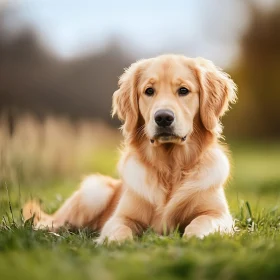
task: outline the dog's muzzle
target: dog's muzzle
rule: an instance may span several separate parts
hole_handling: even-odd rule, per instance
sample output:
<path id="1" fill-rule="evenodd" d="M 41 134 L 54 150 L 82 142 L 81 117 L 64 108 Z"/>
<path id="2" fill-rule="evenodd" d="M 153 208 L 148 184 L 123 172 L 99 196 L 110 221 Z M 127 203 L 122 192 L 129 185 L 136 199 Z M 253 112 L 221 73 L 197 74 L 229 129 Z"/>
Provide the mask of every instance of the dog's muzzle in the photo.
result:
<path id="1" fill-rule="evenodd" d="M 150 138 L 150 142 L 153 144 L 155 141 L 161 143 L 174 143 L 183 142 L 186 140 L 186 136 L 182 137 L 176 134 L 174 127 L 175 116 L 173 112 L 171 110 L 165 109 L 161 109 L 157 111 L 156 111 L 154 115 L 154 120 L 156 125 L 155 134 L 151 140 Z"/>

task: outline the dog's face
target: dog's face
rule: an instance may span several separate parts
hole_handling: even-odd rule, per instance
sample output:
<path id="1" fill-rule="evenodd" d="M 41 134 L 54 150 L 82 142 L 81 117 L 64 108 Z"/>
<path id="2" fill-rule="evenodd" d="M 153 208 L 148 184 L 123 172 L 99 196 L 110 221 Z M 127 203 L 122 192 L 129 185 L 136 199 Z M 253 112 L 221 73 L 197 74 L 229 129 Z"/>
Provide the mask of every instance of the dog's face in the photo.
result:
<path id="1" fill-rule="evenodd" d="M 143 69 L 138 85 L 138 101 L 140 113 L 144 120 L 146 134 L 152 143 L 162 143 L 171 142 L 180 144 L 184 142 L 193 129 L 193 120 L 199 109 L 199 86 L 195 77 L 195 73 L 189 68 L 186 62 L 181 59 L 159 59 L 149 64 Z"/>
<path id="2" fill-rule="evenodd" d="M 227 109 L 229 102 L 233 102 L 235 98 L 235 85 L 229 77 L 218 69 L 209 61 L 199 58 L 195 59 L 174 55 L 165 55 L 154 58 L 140 61 L 132 64 L 120 78 L 120 89 L 115 92 L 113 100 L 113 113 L 117 113 L 120 119 L 124 121 L 124 131 L 125 135 L 130 135 L 133 133 L 144 130 L 146 136 L 152 144 L 172 143 L 179 144 L 184 144 L 194 129 L 194 119 L 198 115 L 206 129 L 216 134 L 220 132 L 219 116 L 220 118 Z"/>

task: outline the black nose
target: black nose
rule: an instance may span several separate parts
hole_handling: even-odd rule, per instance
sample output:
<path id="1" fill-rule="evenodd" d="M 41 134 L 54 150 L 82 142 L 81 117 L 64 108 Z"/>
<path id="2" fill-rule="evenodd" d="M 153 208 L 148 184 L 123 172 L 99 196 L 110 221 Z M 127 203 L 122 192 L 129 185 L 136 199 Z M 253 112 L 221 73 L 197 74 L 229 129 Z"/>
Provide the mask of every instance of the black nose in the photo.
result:
<path id="1" fill-rule="evenodd" d="M 155 113 L 154 117 L 155 121 L 159 127 L 167 127 L 171 125 L 173 123 L 174 119 L 174 113 L 172 111 L 168 110 L 159 110 Z"/>

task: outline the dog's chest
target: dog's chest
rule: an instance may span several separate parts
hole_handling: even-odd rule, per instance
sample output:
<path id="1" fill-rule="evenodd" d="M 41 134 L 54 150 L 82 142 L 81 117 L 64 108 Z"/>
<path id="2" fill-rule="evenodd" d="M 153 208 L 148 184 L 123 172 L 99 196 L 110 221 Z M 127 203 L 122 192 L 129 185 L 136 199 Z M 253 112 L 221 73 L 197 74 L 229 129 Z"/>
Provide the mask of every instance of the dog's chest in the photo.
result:
<path id="1" fill-rule="evenodd" d="M 198 187 L 201 182 L 196 180 L 196 176 L 193 173 L 183 177 L 182 174 L 171 174 L 174 176 L 160 180 L 160 176 L 155 176 L 153 172 L 149 170 L 134 157 L 129 157 L 122 166 L 121 170 L 122 178 L 126 187 L 133 191 L 143 199 L 149 202 L 154 208 L 151 219 L 146 226 L 152 227 L 157 232 L 161 234 L 165 230 L 169 231 L 176 228 L 178 224 L 183 225 L 187 223 L 194 214 L 193 212 L 194 208 L 189 206 L 195 199 L 197 193 Z"/>
<path id="2" fill-rule="evenodd" d="M 157 177 L 153 176 L 145 166 L 138 161 L 136 157 L 130 156 L 121 167 L 122 178 L 127 188 L 129 188 L 150 203 L 159 207 L 163 207 L 166 202 L 167 195 L 167 191 L 165 187 L 159 183 Z"/>
<path id="3" fill-rule="evenodd" d="M 162 228 L 166 223 L 170 224 L 166 227 L 171 228 L 175 224 L 184 222 L 193 216 L 194 203 L 202 203 L 197 198 L 203 192 L 212 187 L 216 187 L 223 184 L 228 176 L 229 172 L 229 166 L 228 159 L 221 150 L 217 149 L 212 151 L 212 157 L 188 171 L 184 178 L 181 174 L 175 173 L 169 178 L 160 176 L 148 168 L 138 160 L 136 156 L 130 156 L 120 165 L 120 170 L 125 186 L 155 207 L 154 208 L 153 218 L 149 225 L 157 230 Z"/>

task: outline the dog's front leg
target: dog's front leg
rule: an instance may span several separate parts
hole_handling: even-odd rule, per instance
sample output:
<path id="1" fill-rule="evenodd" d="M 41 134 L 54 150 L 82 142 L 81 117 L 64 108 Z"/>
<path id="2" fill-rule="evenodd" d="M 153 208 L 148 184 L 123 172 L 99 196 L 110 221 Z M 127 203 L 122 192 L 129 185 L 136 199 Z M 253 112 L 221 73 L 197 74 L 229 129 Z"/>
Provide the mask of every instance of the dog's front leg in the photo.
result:
<path id="1" fill-rule="evenodd" d="M 127 190 L 123 195 L 115 212 L 111 218 L 106 222 L 97 241 L 98 244 L 117 242 L 115 243 L 121 243 L 127 240 L 132 240 L 134 235 L 138 235 L 142 233 L 147 227 L 152 217 L 152 206 L 146 201 L 131 190 Z"/>
<path id="2" fill-rule="evenodd" d="M 230 233 L 232 230 L 232 224 L 233 226 L 232 218 L 229 214 L 226 214 L 222 215 L 202 215 L 195 218 L 185 229 L 183 237 L 190 237 L 194 236 L 200 238 L 202 238 L 212 233 L 217 232 L 222 233 L 220 234 L 226 233 Z"/>

